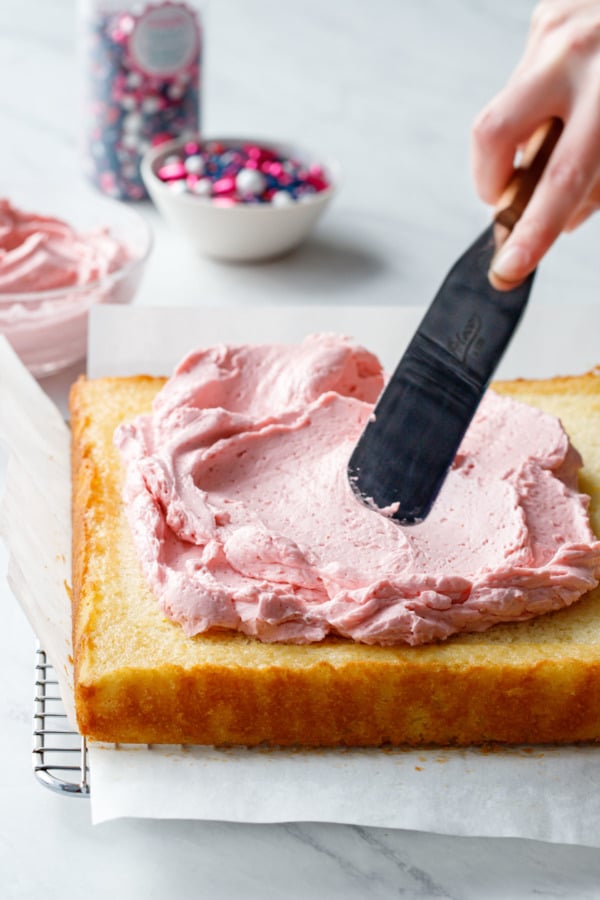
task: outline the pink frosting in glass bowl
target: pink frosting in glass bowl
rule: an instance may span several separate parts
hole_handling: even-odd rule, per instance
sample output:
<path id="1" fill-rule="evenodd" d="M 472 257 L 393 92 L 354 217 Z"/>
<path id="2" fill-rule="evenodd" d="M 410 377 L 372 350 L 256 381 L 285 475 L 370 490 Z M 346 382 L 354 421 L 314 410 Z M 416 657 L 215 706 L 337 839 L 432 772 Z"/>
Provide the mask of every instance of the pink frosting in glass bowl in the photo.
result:
<path id="1" fill-rule="evenodd" d="M 85 357 L 87 343 L 87 321 L 90 307 L 98 303 L 129 303 L 136 293 L 151 246 L 151 233 L 140 215 L 129 208 L 103 198 L 93 198 L 91 202 L 86 198 L 79 208 L 65 209 L 62 217 L 30 211 L 32 207 L 0 197 L 0 330 L 32 373 L 38 376 L 48 375 Z"/>

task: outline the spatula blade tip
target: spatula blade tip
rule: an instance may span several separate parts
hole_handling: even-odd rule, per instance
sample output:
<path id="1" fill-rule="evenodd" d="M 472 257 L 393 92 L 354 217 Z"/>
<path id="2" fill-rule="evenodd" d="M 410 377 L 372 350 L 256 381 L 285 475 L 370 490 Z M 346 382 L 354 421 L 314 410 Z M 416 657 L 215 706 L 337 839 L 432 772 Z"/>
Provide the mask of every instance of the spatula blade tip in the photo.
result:
<path id="1" fill-rule="evenodd" d="M 351 461 L 347 469 L 348 482 L 355 497 L 361 504 L 371 511 L 394 521 L 400 526 L 410 526 L 422 523 L 430 511 L 432 503 L 410 510 L 405 509 L 400 501 L 395 501 L 384 507 L 379 506 L 369 493 L 361 489 L 360 470 L 353 465 Z"/>

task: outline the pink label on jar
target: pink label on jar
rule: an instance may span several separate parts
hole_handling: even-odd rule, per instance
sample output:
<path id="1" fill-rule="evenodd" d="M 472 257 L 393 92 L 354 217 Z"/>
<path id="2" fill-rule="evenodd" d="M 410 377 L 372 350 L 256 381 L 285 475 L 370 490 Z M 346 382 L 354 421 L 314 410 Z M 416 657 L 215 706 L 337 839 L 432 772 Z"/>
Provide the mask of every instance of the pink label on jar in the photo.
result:
<path id="1" fill-rule="evenodd" d="M 168 2 L 157 6 L 148 7 L 137 19 L 129 39 L 129 51 L 132 64 L 146 75 L 163 79 L 173 78 L 197 64 L 199 55 L 200 41 L 198 21 L 195 12 L 185 5 Z"/>

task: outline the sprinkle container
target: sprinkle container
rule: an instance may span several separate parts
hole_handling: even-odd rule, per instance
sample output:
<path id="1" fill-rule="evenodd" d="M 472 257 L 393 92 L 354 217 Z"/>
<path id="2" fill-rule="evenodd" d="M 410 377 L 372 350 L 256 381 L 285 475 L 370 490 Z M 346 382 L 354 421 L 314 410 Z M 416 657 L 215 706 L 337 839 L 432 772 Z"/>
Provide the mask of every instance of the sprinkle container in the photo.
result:
<path id="1" fill-rule="evenodd" d="M 147 196 L 140 174 L 140 162 L 144 153 L 151 147 L 179 136 L 198 132 L 200 125 L 200 101 L 202 58 L 202 27 L 201 8 L 195 0 L 180 2 L 146 2 L 142 0 L 80 0 L 80 52 L 83 71 L 84 111 L 83 157 L 85 173 L 98 188 L 111 197 L 127 200 L 141 200 Z"/>

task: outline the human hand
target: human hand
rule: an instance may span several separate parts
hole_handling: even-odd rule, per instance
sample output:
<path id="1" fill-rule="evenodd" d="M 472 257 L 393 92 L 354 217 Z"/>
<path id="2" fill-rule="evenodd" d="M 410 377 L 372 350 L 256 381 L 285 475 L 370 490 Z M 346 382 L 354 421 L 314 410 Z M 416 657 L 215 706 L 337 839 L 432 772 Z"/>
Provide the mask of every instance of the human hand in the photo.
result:
<path id="1" fill-rule="evenodd" d="M 562 231 L 574 229 L 600 206 L 600 0 L 542 0 L 535 9 L 524 55 L 506 86 L 484 109 L 474 124 L 472 140 L 472 164 L 476 187 L 483 200 L 492 204 L 497 202 L 512 173 L 515 155 L 539 125 L 554 116 L 564 121 L 564 130 L 527 208 L 493 261 L 489 278 L 496 288 L 507 289 L 522 281 L 534 268 Z"/>

